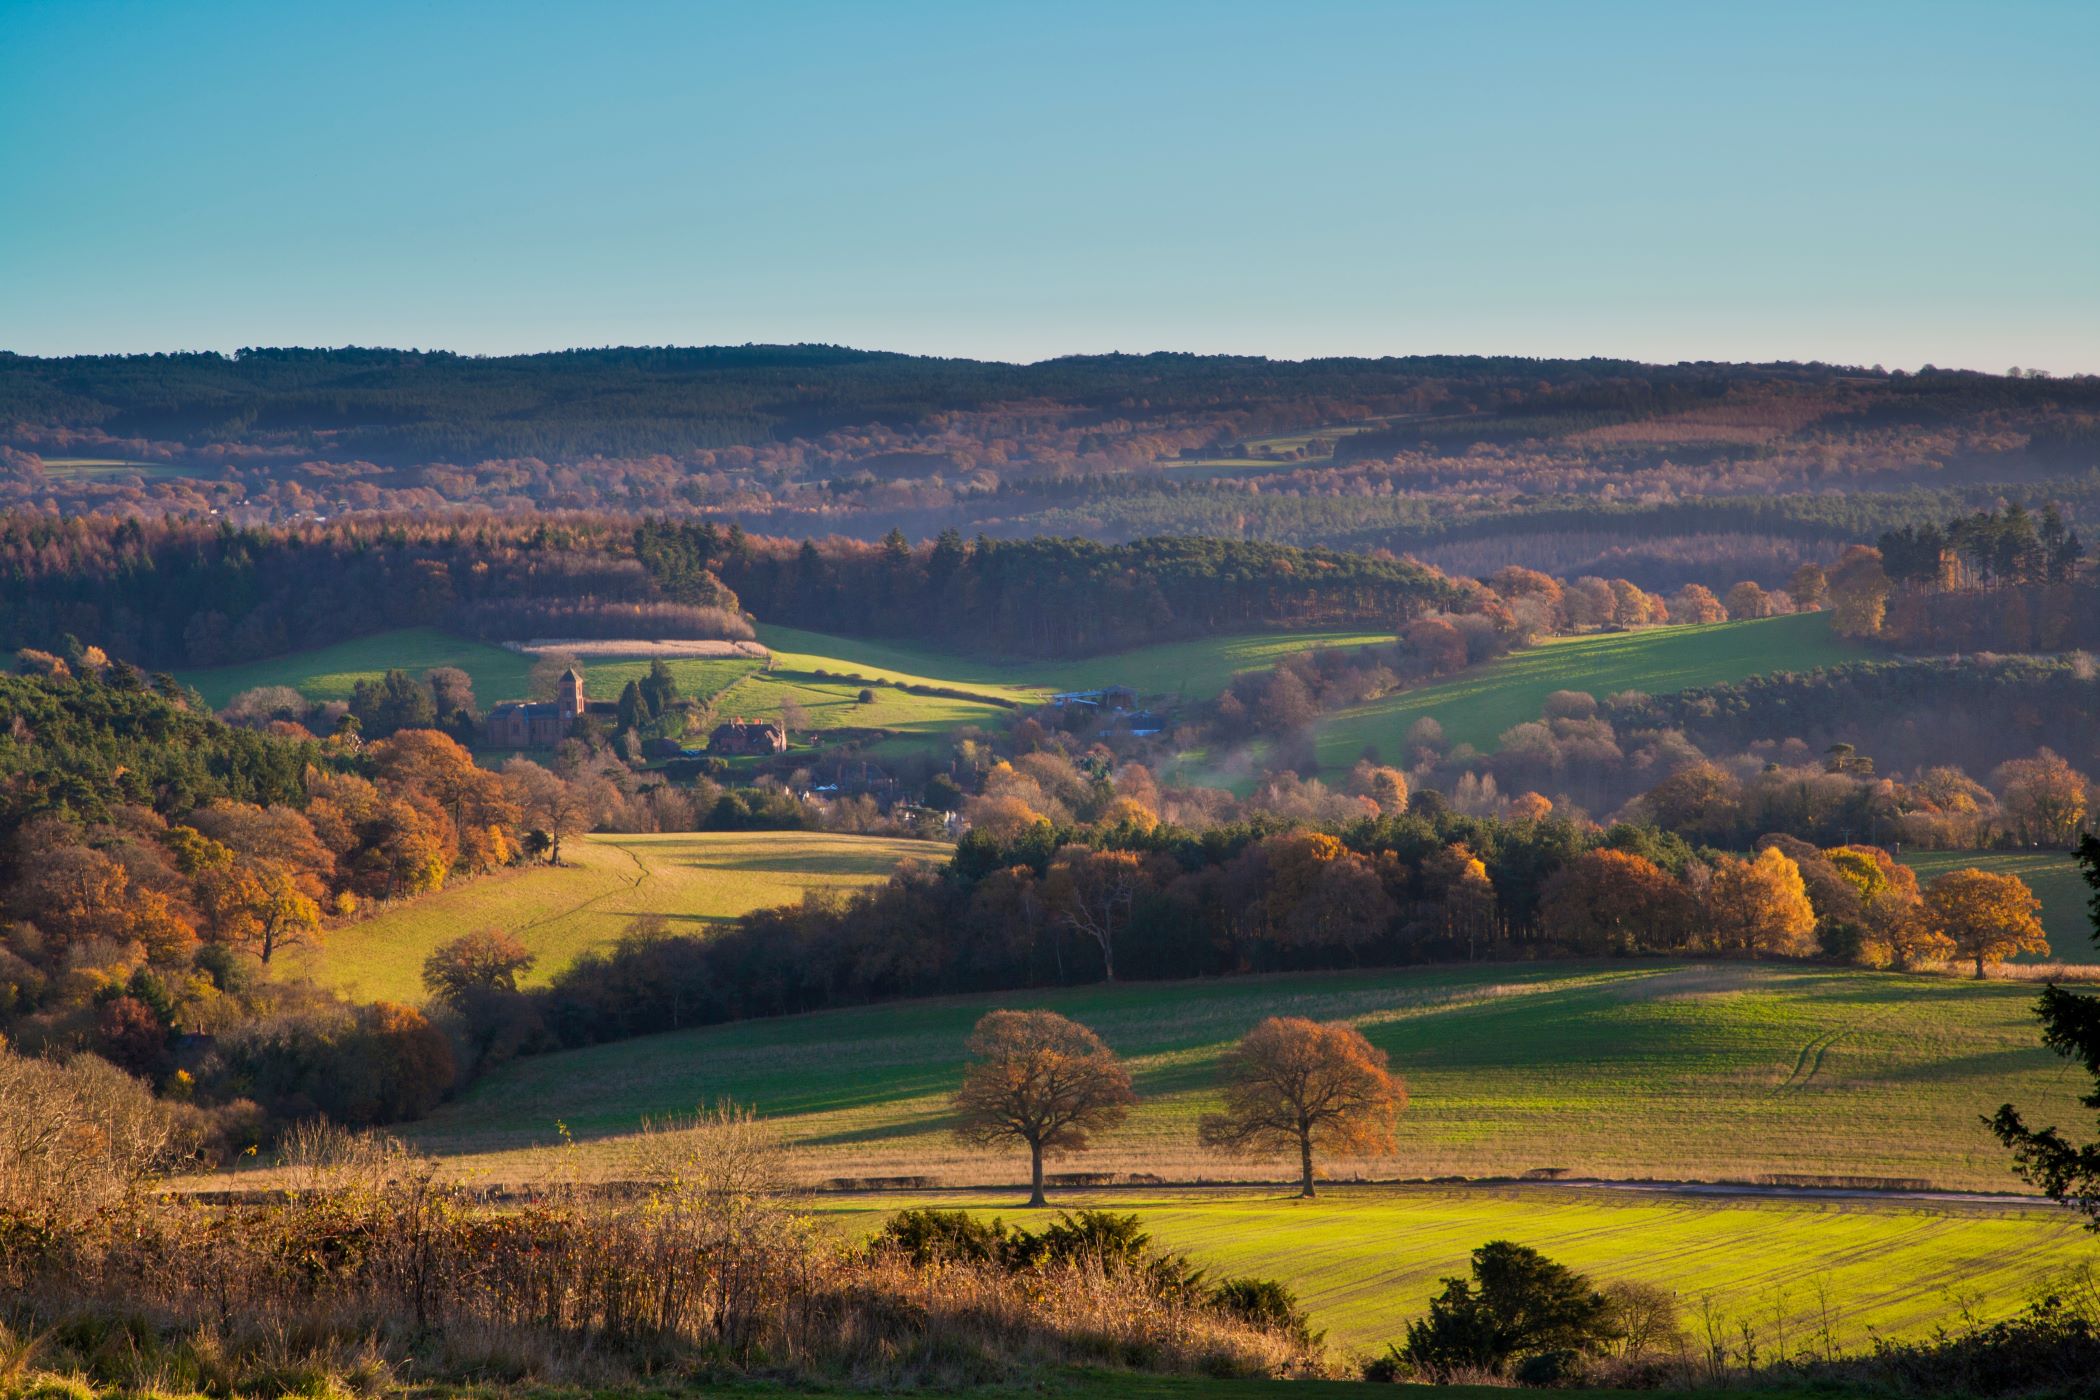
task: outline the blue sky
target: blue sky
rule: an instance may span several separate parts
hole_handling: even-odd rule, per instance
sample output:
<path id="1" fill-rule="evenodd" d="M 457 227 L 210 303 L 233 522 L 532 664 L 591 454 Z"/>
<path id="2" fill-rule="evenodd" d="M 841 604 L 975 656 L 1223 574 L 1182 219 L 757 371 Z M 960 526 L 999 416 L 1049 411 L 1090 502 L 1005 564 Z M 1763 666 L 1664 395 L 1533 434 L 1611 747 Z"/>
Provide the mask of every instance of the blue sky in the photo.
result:
<path id="1" fill-rule="evenodd" d="M 2100 369 L 2100 3 L 1754 3 L 887 3 L 102 3 L 0 0 L 0 347 L 33 354 L 359 342 L 493 352 L 604 344 L 810 341 L 1014 359 L 1082 351 L 1175 349 L 1280 355 L 1488 352 Z"/>

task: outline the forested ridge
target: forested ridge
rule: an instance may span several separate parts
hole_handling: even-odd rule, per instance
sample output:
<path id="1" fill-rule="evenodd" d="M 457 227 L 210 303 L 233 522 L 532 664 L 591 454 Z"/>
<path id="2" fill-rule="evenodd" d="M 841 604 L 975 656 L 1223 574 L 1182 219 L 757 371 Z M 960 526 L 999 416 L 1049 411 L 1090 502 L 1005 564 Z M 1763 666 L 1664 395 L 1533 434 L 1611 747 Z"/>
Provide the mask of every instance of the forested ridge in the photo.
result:
<path id="1" fill-rule="evenodd" d="M 749 636 L 743 609 L 769 621 L 866 634 L 945 636 L 953 646 L 990 654 L 1069 655 L 1226 632 L 1314 626 L 1393 626 L 1469 593 L 1432 569 L 1387 557 L 1228 540 L 1171 538 L 1108 546 L 1075 539 L 965 542 L 953 532 L 916 547 L 896 533 L 881 543 L 771 539 L 712 524 L 577 516 L 416 520 L 390 517 L 266 529 L 218 523 L 0 513 L 0 646 L 54 649 L 68 636 L 95 639 L 113 655 L 151 667 L 217 666 L 442 618 L 452 627 L 500 641 L 547 636 Z"/>
<path id="2" fill-rule="evenodd" d="M 1171 354 L 1082 356 L 1022 365 L 925 358 L 812 345 L 590 350 L 485 359 L 403 350 L 257 350 L 228 355 L 0 359 L 0 506 L 283 523 L 352 514 L 522 510 L 734 518 L 755 534 L 876 539 L 893 527 L 923 539 L 949 528 L 1000 539 L 1071 535 L 1112 543 L 1162 535 L 1207 535 L 1310 546 L 1409 551 L 1452 571 L 1483 575 L 1509 562 L 1674 588 L 1702 558 L 1769 586 L 1829 544 L 2015 498 L 2058 501 L 2073 520 L 2091 512 L 2100 460 L 2100 380 L 1926 370 L 1434 356 L 1290 361 Z"/>

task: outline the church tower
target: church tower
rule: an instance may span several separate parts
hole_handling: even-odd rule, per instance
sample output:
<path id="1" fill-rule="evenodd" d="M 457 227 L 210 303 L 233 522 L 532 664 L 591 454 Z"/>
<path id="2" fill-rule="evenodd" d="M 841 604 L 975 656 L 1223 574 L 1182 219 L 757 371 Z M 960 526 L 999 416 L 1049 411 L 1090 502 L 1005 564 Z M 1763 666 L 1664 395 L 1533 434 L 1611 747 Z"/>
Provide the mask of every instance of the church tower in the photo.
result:
<path id="1" fill-rule="evenodd" d="M 557 704 L 563 716 L 571 719 L 582 716 L 585 711 L 584 686 L 582 677 L 576 668 L 572 667 L 564 671 L 558 682 Z"/>

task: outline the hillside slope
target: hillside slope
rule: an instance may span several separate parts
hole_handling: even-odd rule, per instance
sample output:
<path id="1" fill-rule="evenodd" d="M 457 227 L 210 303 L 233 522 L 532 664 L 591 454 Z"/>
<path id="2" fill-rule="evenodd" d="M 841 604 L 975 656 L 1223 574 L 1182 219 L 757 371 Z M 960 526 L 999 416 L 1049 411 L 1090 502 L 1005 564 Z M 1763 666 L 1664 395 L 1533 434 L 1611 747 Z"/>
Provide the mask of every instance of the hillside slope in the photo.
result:
<path id="1" fill-rule="evenodd" d="M 515 934 L 539 959 L 525 983 L 544 983 L 585 951 L 612 942 L 639 916 L 660 916 L 677 932 L 693 932 L 761 907 L 798 902 L 807 890 L 849 888 L 885 878 L 903 859 L 944 862 L 950 849 L 941 843 L 813 832 L 719 833 L 592 836 L 564 844 L 564 865 L 503 871 L 410 901 L 335 929 L 320 948 L 286 953 L 285 969 L 361 1000 L 422 1001 L 422 962 L 439 944 L 472 930 L 497 929 Z"/>
<path id="2" fill-rule="evenodd" d="M 1143 1171 L 1172 1179 L 1278 1175 L 1279 1164 L 1225 1161 L 1196 1150 L 1195 1119 L 1212 1104 L 1218 1055 L 1266 1014 L 1349 1020 L 1389 1054 L 1414 1095 L 1392 1161 L 1337 1166 L 1403 1178 L 1511 1174 L 1552 1167 L 1580 1175 L 1742 1180 L 1773 1172 L 1908 1178 L 1968 1189 L 2010 1190 L 2018 1186 L 1979 1117 L 2011 1097 L 2047 1120 L 2075 1114 L 2074 1085 L 2037 1041 L 2026 985 L 1747 964 L 1596 963 L 1442 968 L 1088 988 L 905 1003 L 725 1026 L 515 1061 L 412 1130 L 416 1142 L 505 1179 L 539 1170 L 530 1147 L 553 1141 L 557 1119 L 586 1142 L 581 1160 L 608 1174 L 623 1171 L 624 1142 L 644 1116 L 680 1112 L 727 1095 L 779 1121 L 809 1177 L 915 1175 L 952 1184 L 1015 1181 L 1019 1160 L 964 1150 L 947 1135 L 947 1099 L 960 1077 L 964 1039 L 976 1018 L 992 1006 L 1050 1006 L 1089 1024 L 1130 1061 L 1143 1105 L 1091 1153 L 1058 1164 L 1066 1169 Z"/>
<path id="3" fill-rule="evenodd" d="M 1752 621 L 1652 628 L 1636 631 L 1555 638 L 1463 674 L 1331 715 L 1319 722 L 1316 751 L 1323 768 L 1347 768 L 1370 745 L 1389 761 L 1404 755 L 1407 732 L 1420 718 L 1433 718 L 1442 726 L 1446 743 L 1489 750 L 1509 727 L 1538 718 L 1542 702 L 1555 690 L 1577 690 L 1600 698 L 1629 689 L 1655 694 L 1738 680 L 1765 672 L 1809 670 L 1867 657 L 1867 650 L 1832 634 L 1827 613 L 1806 613 Z"/>

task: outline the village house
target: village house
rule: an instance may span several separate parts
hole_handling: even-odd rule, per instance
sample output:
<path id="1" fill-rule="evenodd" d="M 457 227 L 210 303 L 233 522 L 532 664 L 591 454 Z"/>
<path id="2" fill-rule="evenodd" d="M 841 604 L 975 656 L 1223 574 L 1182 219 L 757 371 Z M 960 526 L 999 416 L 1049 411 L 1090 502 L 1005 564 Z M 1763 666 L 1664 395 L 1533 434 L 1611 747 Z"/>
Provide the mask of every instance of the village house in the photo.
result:
<path id="1" fill-rule="evenodd" d="M 740 717 L 719 725 L 712 731 L 707 748 L 710 754 L 725 755 L 779 754 L 788 748 L 788 736 L 784 725 L 776 721 L 747 721 Z"/>

